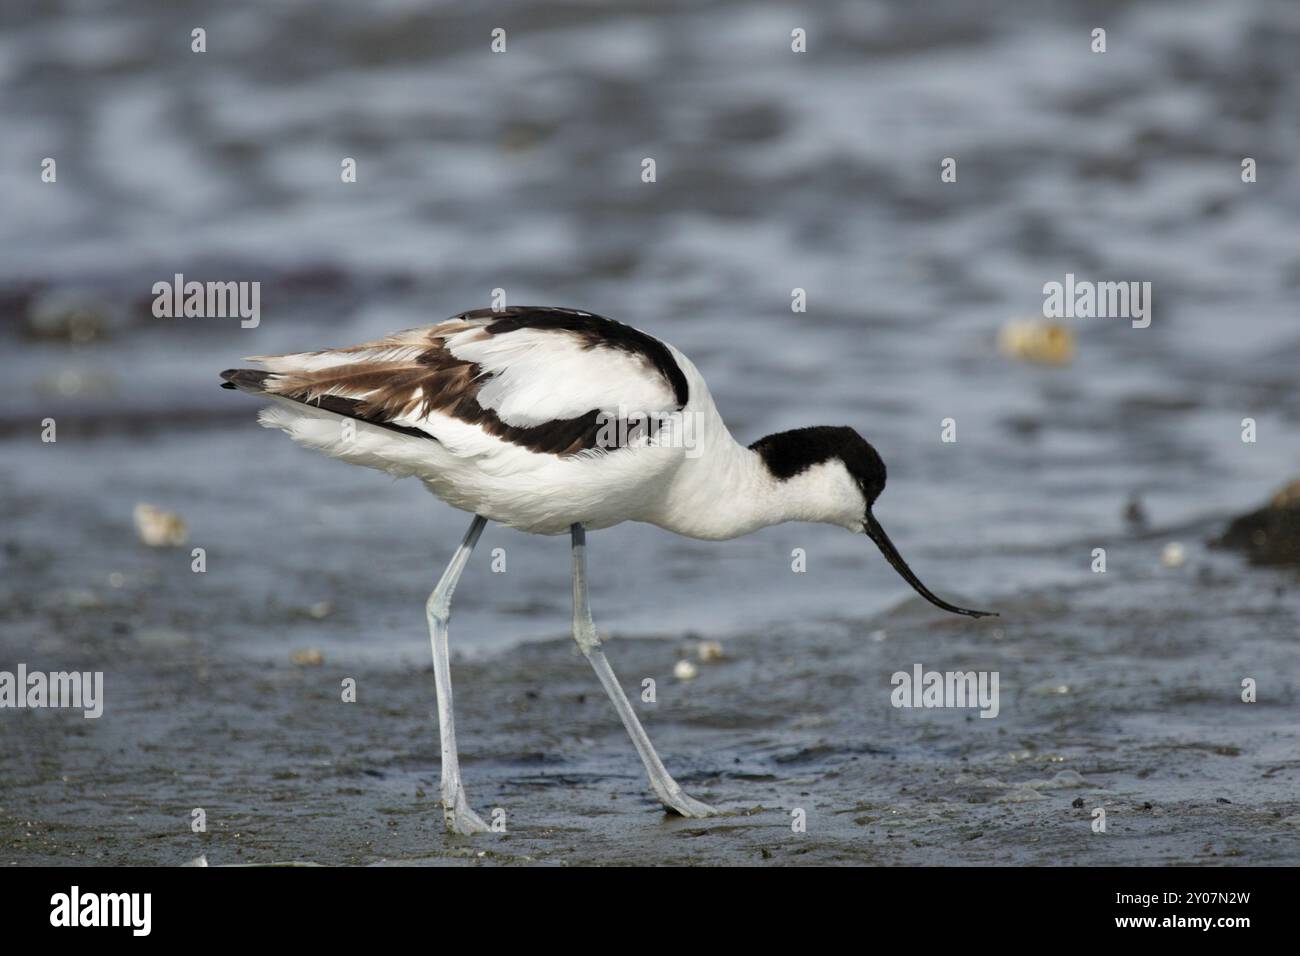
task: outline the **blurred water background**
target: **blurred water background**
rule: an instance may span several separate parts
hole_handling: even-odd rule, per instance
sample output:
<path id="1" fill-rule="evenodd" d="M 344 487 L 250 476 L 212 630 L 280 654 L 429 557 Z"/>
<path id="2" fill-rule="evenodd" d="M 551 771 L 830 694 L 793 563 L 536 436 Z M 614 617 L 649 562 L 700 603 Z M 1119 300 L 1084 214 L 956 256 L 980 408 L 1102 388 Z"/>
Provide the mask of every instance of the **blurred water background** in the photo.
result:
<path id="1" fill-rule="evenodd" d="M 0 663 L 107 669 L 111 721 L 28 713 L 0 718 L 11 858 L 177 862 L 195 853 L 182 807 L 224 802 L 233 837 L 260 842 L 261 858 L 375 859 L 374 837 L 403 853 L 434 840 L 438 817 L 409 794 L 433 793 L 437 750 L 428 670 L 423 601 L 469 521 L 418 486 L 318 457 L 255 425 L 255 401 L 217 388 L 217 373 L 246 355 L 348 344 L 487 304 L 496 287 L 514 304 L 564 305 L 602 313 L 664 337 L 695 359 L 739 440 L 805 424 L 852 424 L 881 450 L 891 478 L 876 513 L 927 584 L 955 602 L 1003 611 L 980 625 L 929 615 L 865 540 L 830 527 L 780 526 L 732 543 L 695 542 L 625 524 L 591 536 L 593 611 L 602 630 L 673 641 L 627 641 L 613 664 L 663 676 L 664 705 L 650 730 L 680 779 L 717 802 L 831 803 L 817 859 L 1009 862 L 1296 859 L 1297 624 L 1295 569 L 1256 569 L 1203 543 L 1300 471 L 1300 229 L 1300 7 L 1290 0 L 1219 2 L 688 2 L 463 4 L 408 0 L 237 3 L 8 1 L 0 12 Z M 568 633 L 568 542 L 489 528 L 457 594 L 451 644 L 480 661 L 456 672 L 471 793 L 585 832 L 602 812 L 611 862 L 627 851 L 628 826 L 608 794 L 638 790 L 639 767 L 582 663 L 542 644 L 496 665 L 490 651 Z M 1032 365 L 998 352 L 999 328 L 1041 314 L 1043 284 L 1065 277 L 1153 283 L 1151 327 L 1116 319 L 1066 319 L 1078 349 L 1067 365 Z M 1005 700 L 999 721 L 890 710 L 888 674 L 913 663 L 1001 670 Z M 151 287 L 178 272 L 193 280 L 262 282 L 261 322 L 153 317 Z M 681 686 L 667 681 L 679 644 L 693 636 L 723 639 L 731 662 Z M 131 524 L 140 501 L 180 513 L 190 529 L 184 548 L 145 548 Z M 1073 788 L 1092 789 L 1148 840 L 1093 841 Z M 675 842 L 638 828 L 646 859 L 750 858 L 732 840 Z M 336 671 L 367 676 L 368 707 L 338 712 Z M 1257 708 L 1235 700 L 1243 674 L 1262 679 Z M 528 853 L 572 858 L 543 831 Z M 791 836 L 779 808 L 758 840 Z M 304 648 L 323 655 L 324 670 L 288 664 Z M 958 159 L 958 182 L 939 182 L 942 158 Z M 342 158 L 357 159 L 358 183 L 340 183 Z M 190 547 L 206 549 L 207 573 L 191 573 Z M 1045 778 L 1069 792 L 1033 804 Z M 56 158 L 58 183 L 40 182 L 42 158 Z M 1242 157 L 1258 161 L 1258 183 L 1241 182 Z M 808 53 L 790 52 L 793 28 L 807 29 Z M 791 573 L 791 549 L 807 550 L 807 574 Z M 507 30 L 507 53 L 489 52 L 493 28 Z M 1094 27 L 1107 29 L 1107 53 L 1089 51 Z M 1107 574 L 1091 573 L 1095 547 L 1108 549 Z M 207 53 L 189 51 L 194 27 L 207 30 Z M 642 158 L 657 160 L 657 183 L 640 181 Z M 790 312 L 793 288 L 807 290 L 807 313 Z M 493 548 L 505 548 L 507 573 L 490 573 Z M 1242 443 L 1242 419 L 1256 419 L 1258 441 Z M 57 443 L 40 441 L 44 418 L 57 421 Z M 956 419 L 957 442 L 940 441 L 943 419 Z"/>
<path id="2" fill-rule="evenodd" d="M 215 374 L 245 355 L 346 344 L 486 305 L 497 286 L 514 302 L 573 306 L 619 318 L 671 341 L 697 361 L 738 439 L 809 423 L 852 424 L 880 448 L 891 470 L 880 517 L 931 587 L 983 605 L 1087 574 L 1091 548 L 1124 531 L 1123 505 L 1137 494 L 1155 525 L 1175 527 L 1254 504 L 1296 470 L 1298 438 L 1300 139 L 1300 9 L 1293 2 L 1005 3 L 522 3 L 494 6 L 395 1 L 286 3 L 9 2 L 0 16 L 0 245 L 0 369 L 5 385 L 0 473 L 10 559 L 32 573 L 5 576 L 31 603 L 53 586 L 100 592 L 115 571 L 135 625 L 168 626 L 195 600 L 227 608 L 213 626 L 277 657 L 297 626 L 361 650 L 424 652 L 419 605 L 467 522 L 417 486 L 317 458 L 253 424 L 254 403 L 216 388 Z M 592 539 L 598 623 L 620 631 L 733 633 L 878 612 L 910 596 L 866 542 L 831 528 L 781 526 L 732 544 L 696 543 L 626 525 Z M 567 543 L 493 530 L 458 595 L 456 644 L 484 648 L 565 630 Z M 1040 313 L 1043 284 L 1065 276 L 1153 282 L 1154 323 L 1141 330 L 1121 320 L 1072 319 L 1079 355 L 1067 369 L 1009 363 L 993 345 L 1002 322 Z M 262 281 L 262 324 L 243 330 L 236 319 L 154 319 L 150 286 L 180 271 L 188 279 Z M 210 559 L 206 577 L 190 574 L 187 557 L 142 550 L 129 524 L 137 500 L 180 511 Z M 1103 585 L 1118 588 L 1156 567 L 1151 547 Z M 326 631 L 292 612 L 322 602 L 339 615 Z M 485 572 L 492 547 L 507 549 L 509 585 Z M 958 159 L 958 183 L 939 183 L 939 161 Z M 1259 161 L 1259 183 L 1240 182 L 1241 157 Z M 341 158 L 358 160 L 359 182 L 340 183 Z M 809 573 L 789 572 L 793 547 L 808 550 Z M 1108 52 L 1089 52 L 1092 27 L 1108 29 Z M 43 417 L 58 421 L 57 445 L 38 441 Z M 1244 416 L 1258 419 L 1259 443 L 1240 442 Z M 792 28 L 807 29 L 809 53 L 790 52 Z M 43 157 L 58 160 L 56 185 L 38 179 Z M 189 51 L 193 27 L 207 29 L 208 53 Z M 792 288 L 807 290 L 808 313 L 790 313 Z M 507 28 L 507 53 L 488 51 L 495 26 Z M 958 443 L 939 442 L 945 417 L 957 419 Z M 645 156 L 656 158 L 658 183 L 639 180 Z"/>

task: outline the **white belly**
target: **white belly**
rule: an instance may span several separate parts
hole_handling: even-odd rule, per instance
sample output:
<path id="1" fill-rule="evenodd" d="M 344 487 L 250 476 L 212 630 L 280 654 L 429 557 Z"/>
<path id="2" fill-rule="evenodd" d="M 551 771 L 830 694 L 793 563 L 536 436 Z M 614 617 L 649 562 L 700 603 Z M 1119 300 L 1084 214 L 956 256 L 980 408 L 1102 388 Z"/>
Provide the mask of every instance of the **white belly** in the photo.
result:
<path id="1" fill-rule="evenodd" d="M 492 461 L 461 459 L 441 462 L 435 474 L 420 475 L 429 492 L 454 507 L 531 534 L 564 534 L 577 522 L 592 530 L 609 527 L 627 520 L 643 520 L 666 474 L 674 469 L 682 457 L 679 448 L 621 448 L 607 454 L 558 459 L 553 456 L 537 456 L 532 468 L 499 472 Z"/>

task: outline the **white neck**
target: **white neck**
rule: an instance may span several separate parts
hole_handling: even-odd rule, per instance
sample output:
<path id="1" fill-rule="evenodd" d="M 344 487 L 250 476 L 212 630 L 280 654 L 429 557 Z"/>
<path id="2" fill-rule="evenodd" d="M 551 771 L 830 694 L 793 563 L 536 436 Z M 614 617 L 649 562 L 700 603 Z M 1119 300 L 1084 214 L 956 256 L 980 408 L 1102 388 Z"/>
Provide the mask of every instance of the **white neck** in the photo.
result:
<path id="1" fill-rule="evenodd" d="M 735 442 L 693 366 L 683 363 L 691 380 L 692 397 L 687 410 L 695 415 L 697 441 L 690 456 L 683 457 L 660 494 L 648 502 L 640 519 L 685 536 L 709 540 L 731 539 L 765 527 L 788 521 L 826 522 L 860 531 L 865 502 L 841 461 L 833 460 L 819 464 L 783 481 L 774 476 L 758 453 Z"/>
<path id="2" fill-rule="evenodd" d="M 780 490 L 758 454 L 742 446 L 735 441 L 719 418 L 715 427 L 706 428 L 698 449 L 698 456 L 684 458 L 661 496 L 652 504 L 644 520 L 684 536 L 713 540 L 733 538 L 789 519 L 784 513 Z"/>

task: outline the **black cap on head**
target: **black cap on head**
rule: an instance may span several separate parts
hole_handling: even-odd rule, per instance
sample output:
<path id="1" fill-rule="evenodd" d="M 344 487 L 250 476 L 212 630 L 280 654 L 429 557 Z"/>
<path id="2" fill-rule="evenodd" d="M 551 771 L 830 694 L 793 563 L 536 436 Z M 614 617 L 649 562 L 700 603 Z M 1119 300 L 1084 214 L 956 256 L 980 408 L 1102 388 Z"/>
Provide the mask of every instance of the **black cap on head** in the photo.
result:
<path id="1" fill-rule="evenodd" d="M 834 458 L 840 459 L 859 486 L 869 507 L 883 490 L 886 482 L 886 469 L 883 461 L 875 449 L 852 428 L 845 426 L 814 426 L 769 435 L 752 444 L 750 448 L 758 453 L 774 476 L 784 481 L 816 465 Z"/>

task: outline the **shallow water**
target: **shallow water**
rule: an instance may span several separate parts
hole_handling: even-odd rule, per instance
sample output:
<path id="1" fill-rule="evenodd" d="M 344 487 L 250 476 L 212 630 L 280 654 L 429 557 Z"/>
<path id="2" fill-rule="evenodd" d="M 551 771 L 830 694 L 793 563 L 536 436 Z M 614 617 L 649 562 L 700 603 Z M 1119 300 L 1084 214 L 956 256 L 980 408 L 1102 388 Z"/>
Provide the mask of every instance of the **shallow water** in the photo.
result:
<path id="1" fill-rule="evenodd" d="M 799 14 L 770 4 L 527 5 L 508 12 L 509 53 L 487 53 L 489 23 L 467 8 L 408 3 L 280 5 L 9 5 L 0 17 L 0 165 L 32 174 L 0 176 L 1 499 L 4 521 L 0 666 L 104 668 L 110 691 L 105 719 L 0 711 L 0 808 L 8 818 L 0 862 L 95 858 L 180 863 L 190 832 L 145 840 L 134 813 L 160 834 L 200 801 L 224 801 L 260 859 L 444 858 L 427 799 L 438 759 L 421 603 L 469 521 L 412 484 L 318 458 L 254 424 L 255 402 L 216 388 L 216 373 L 244 355 L 348 343 L 488 304 L 489 296 L 595 310 L 661 335 L 694 358 L 738 439 L 809 423 L 852 424 L 880 449 L 891 475 L 877 514 L 926 583 L 946 598 L 1004 613 L 983 624 L 930 617 L 866 541 L 830 527 L 780 526 L 729 544 L 693 542 L 629 524 L 590 537 L 596 623 L 618 637 L 610 656 L 626 682 L 669 674 L 683 640 L 720 638 L 731 654 L 647 718 L 653 738 L 689 784 L 729 807 L 777 807 L 754 816 L 647 828 L 631 861 L 748 860 L 784 832 L 792 800 L 816 801 L 825 825 L 810 859 L 874 862 L 1296 862 L 1299 764 L 1296 572 L 1252 569 L 1202 542 L 1300 471 L 1298 143 L 1297 7 L 1260 3 L 999 5 L 830 4 Z M 567 633 L 567 542 L 489 528 L 457 595 L 452 644 L 474 663 L 455 672 L 470 793 L 524 821 L 504 859 L 617 860 L 627 806 L 647 811 L 635 757 L 584 664 L 551 640 Z M 1043 284 L 1065 276 L 1153 282 L 1153 324 L 1074 318 L 1079 355 L 1064 369 L 1011 362 L 994 344 L 1004 321 L 1041 313 Z M 998 720 L 889 708 L 889 674 L 921 661 L 927 668 L 1000 670 L 1004 702 Z M 150 286 L 173 276 L 262 282 L 262 321 L 152 318 Z M 1124 814 L 1151 801 L 1127 839 L 1100 846 L 1070 788 L 1035 802 L 1015 785 L 1072 769 Z M 187 549 L 150 551 L 136 541 L 130 511 L 141 500 L 179 511 L 191 527 Z M 379 687 L 359 728 L 316 706 L 351 672 Z M 39 332 L 61 301 L 84 302 L 96 316 L 87 342 Z M 378 806 L 398 821 L 367 845 L 350 823 Z M 1186 548 L 1182 568 L 1161 565 L 1161 548 L 1174 539 Z M 288 663 L 302 647 L 323 651 L 320 671 Z M 808 27 L 811 53 L 789 53 L 791 26 Z M 292 834 L 276 824 L 300 805 L 316 808 Z M 1260 679 L 1260 703 L 1236 703 L 1245 676 Z M 359 183 L 338 182 L 340 157 L 358 157 Z M 1092 26 L 1107 26 L 1110 52 L 1088 53 Z M 192 26 L 208 29 L 210 53 L 188 52 Z M 937 182 L 941 157 L 958 158 L 958 183 Z M 335 796 L 317 805 L 303 779 L 329 782 Z M 37 163 L 58 158 L 58 184 L 40 184 Z M 1240 183 L 1243 155 L 1259 159 L 1259 183 Z M 1149 519 L 1142 530 L 1123 517 L 1135 495 Z M 190 573 L 190 546 L 206 548 L 208 572 Z M 657 158 L 659 182 L 639 182 L 642 157 Z M 792 288 L 807 289 L 808 313 L 790 314 Z M 58 421 L 58 443 L 38 441 L 44 417 Z M 1090 572 L 1094 547 L 1107 548 L 1107 574 Z M 1257 419 L 1258 442 L 1240 441 L 1242 418 Z M 793 548 L 808 552 L 808 573 L 791 573 Z M 506 574 L 490 573 L 493 548 L 505 549 Z"/>

